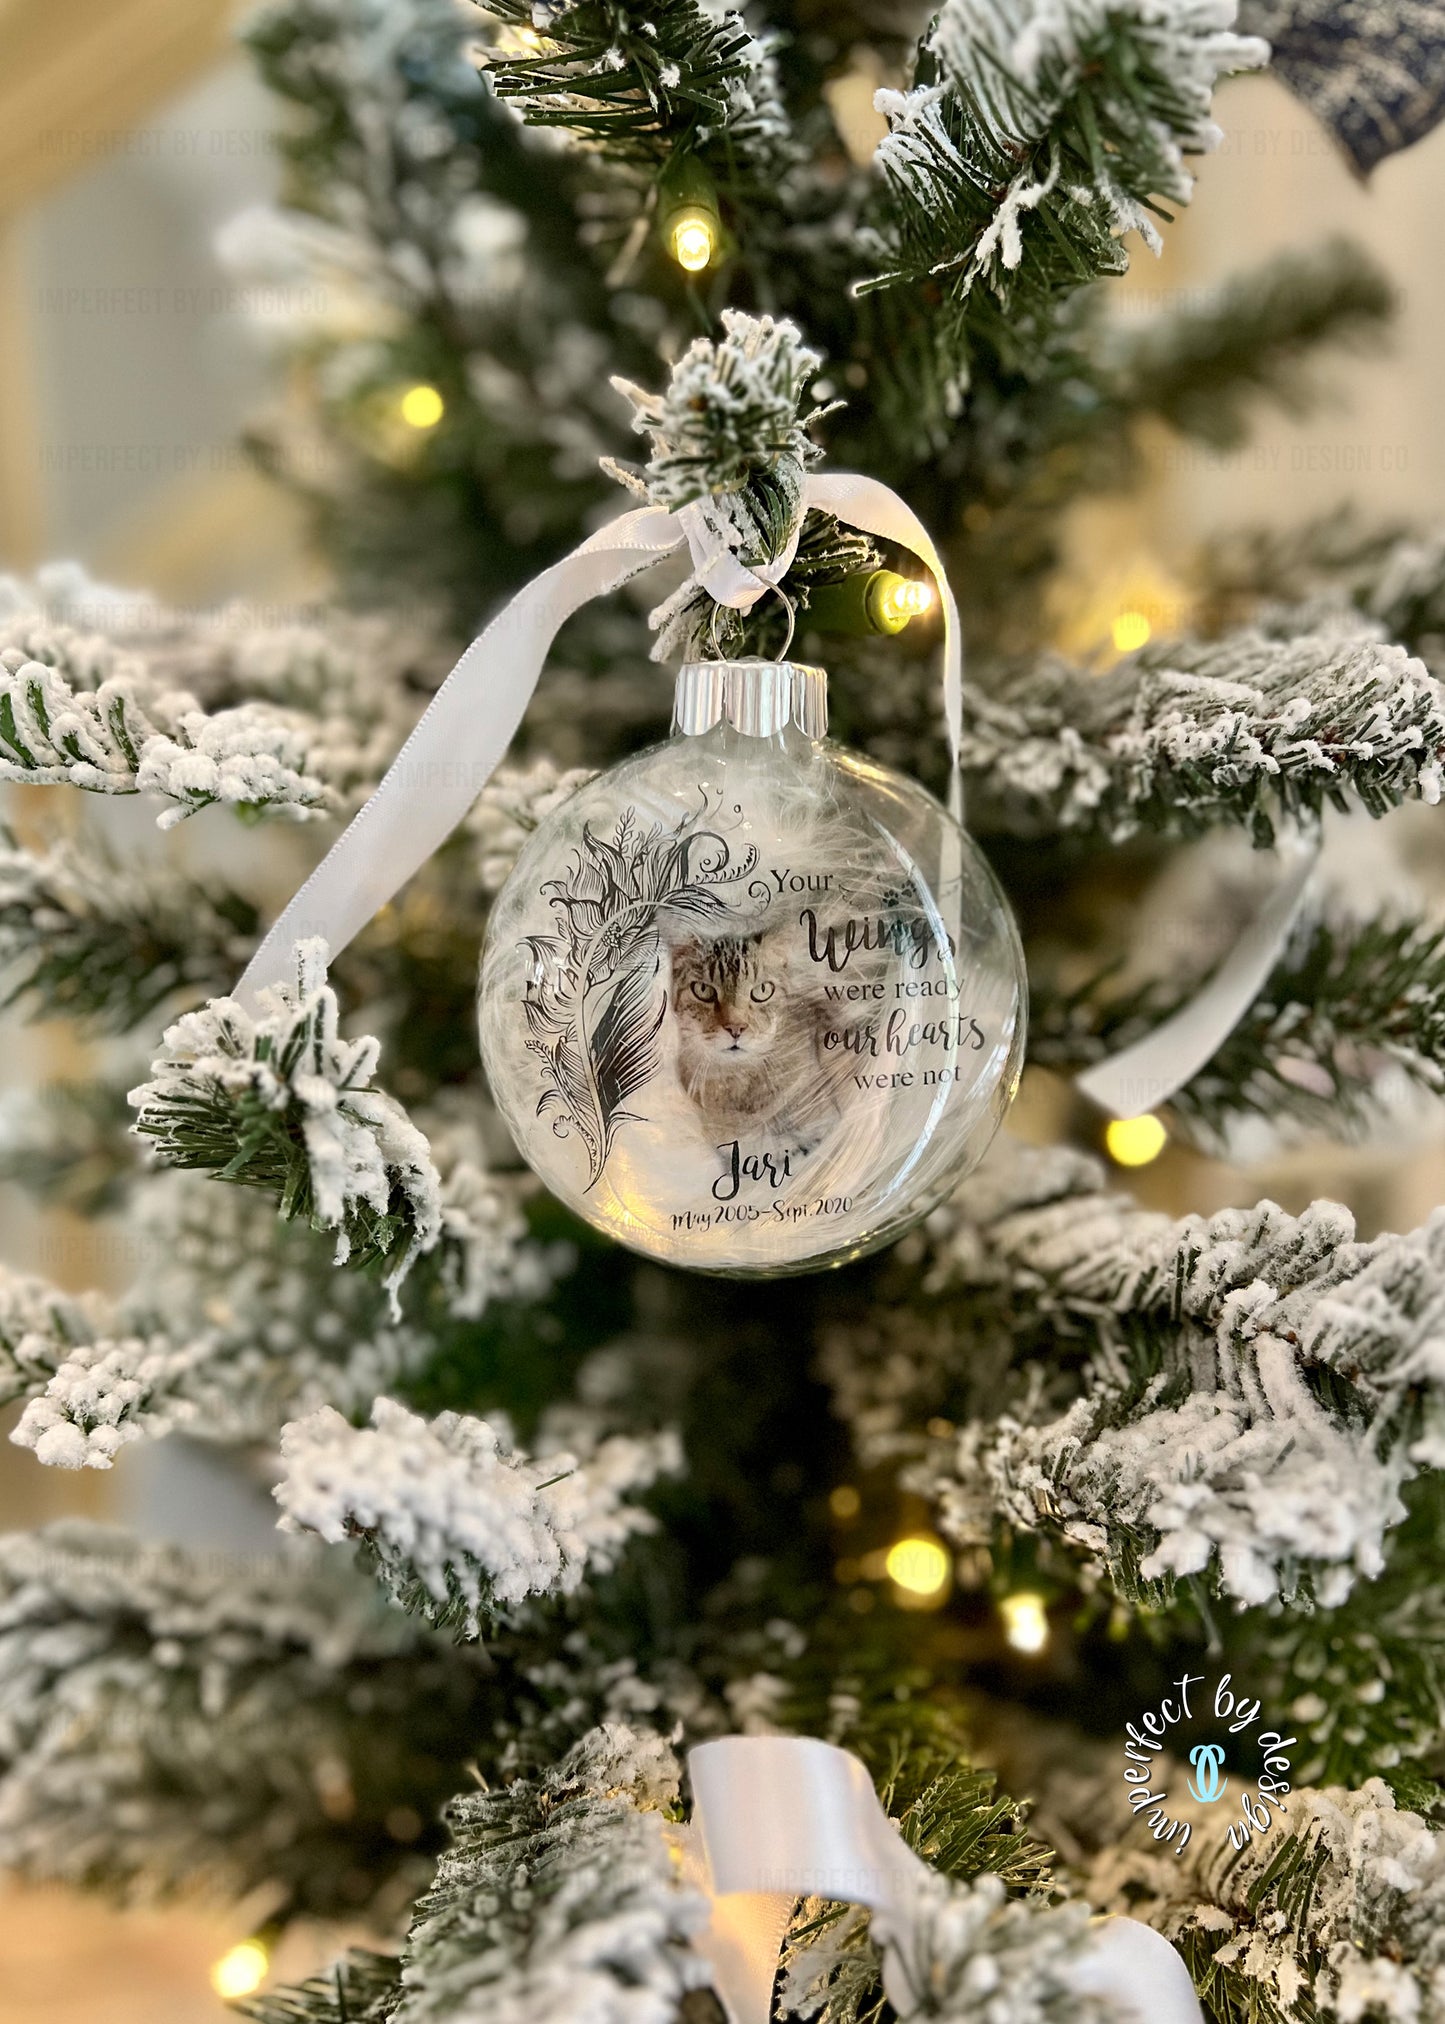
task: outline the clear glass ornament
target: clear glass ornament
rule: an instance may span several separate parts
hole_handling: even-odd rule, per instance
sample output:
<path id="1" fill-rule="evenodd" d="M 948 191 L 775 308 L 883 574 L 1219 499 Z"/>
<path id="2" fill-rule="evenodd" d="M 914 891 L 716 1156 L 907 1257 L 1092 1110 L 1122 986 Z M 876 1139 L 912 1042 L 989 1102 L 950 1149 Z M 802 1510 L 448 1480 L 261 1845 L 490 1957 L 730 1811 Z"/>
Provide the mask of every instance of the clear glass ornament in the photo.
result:
<path id="1" fill-rule="evenodd" d="M 679 673 L 673 737 L 601 774 L 554 811 L 529 839 L 492 911 L 479 984 L 480 1043 L 494 1096 L 523 1155 L 549 1188 L 589 1223 L 636 1251 L 675 1266 L 736 1275 L 777 1275 L 841 1264 L 894 1239 L 931 1209 L 984 1154 L 1017 1088 L 1024 1046 L 1026 986 L 1013 916 L 979 851 L 943 808 L 915 781 L 826 740 L 826 675 L 795 662 L 696 662 Z"/>

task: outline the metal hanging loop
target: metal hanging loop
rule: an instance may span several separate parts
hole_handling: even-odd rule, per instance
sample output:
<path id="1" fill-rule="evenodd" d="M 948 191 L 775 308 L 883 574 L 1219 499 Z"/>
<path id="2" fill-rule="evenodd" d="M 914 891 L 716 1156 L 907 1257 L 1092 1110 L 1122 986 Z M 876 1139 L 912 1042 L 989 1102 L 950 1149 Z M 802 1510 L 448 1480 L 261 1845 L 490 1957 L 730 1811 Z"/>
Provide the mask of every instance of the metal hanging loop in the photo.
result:
<path id="1" fill-rule="evenodd" d="M 784 605 L 787 612 L 787 627 L 782 646 L 775 658 L 779 663 L 786 660 L 795 634 L 796 626 L 796 608 L 793 601 L 780 586 L 772 585 L 769 587 Z M 720 602 L 714 601 L 709 627 L 709 637 L 713 659 L 720 660 L 724 659 L 718 638 L 717 628 L 720 613 L 723 608 Z"/>

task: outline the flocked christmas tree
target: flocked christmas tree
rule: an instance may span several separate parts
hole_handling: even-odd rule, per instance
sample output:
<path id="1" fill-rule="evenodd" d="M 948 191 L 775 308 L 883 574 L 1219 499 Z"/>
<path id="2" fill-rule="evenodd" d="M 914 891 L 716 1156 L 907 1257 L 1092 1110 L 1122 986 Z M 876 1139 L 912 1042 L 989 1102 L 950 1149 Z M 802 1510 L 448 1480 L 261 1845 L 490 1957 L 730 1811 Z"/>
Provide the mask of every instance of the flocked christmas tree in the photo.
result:
<path id="1" fill-rule="evenodd" d="M 87 1214 L 132 1218 L 158 1267 L 115 1301 L 0 1279 L 2 1382 L 39 1464 L 106 1468 L 124 1444 L 176 1434 L 271 1482 L 293 1549 L 252 1567 L 77 1526 L 0 1542 L 0 1862 L 131 1898 L 262 1893 L 271 1927 L 302 1916 L 369 1920 L 376 1950 L 251 2004 L 257 2019 L 703 2024 L 722 2015 L 691 1939 L 704 1913 L 668 1849 L 687 1745 L 740 1729 L 820 1734 L 860 1754 L 908 1840 L 947 1881 L 919 1931 L 924 2015 L 1005 2024 L 1096 2016 L 1067 1977 L 1089 1906 L 1146 1918 L 1181 1948 L 1211 2019 L 1274 2023 L 1445 2015 L 1445 1221 L 1363 1243 L 1331 1202 L 1171 1218 L 1139 1208 L 1083 1149 L 1098 1120 L 1076 1103 L 1073 1143 L 1031 1149 L 1004 1133 L 977 1174 L 901 1244 L 838 1272 L 752 1286 L 644 1264 L 565 1214 L 524 1170 L 490 1105 L 475 1046 L 475 965 L 490 903 L 527 836 L 593 770 L 665 729 L 668 659 L 708 647 L 712 599 L 681 574 L 589 607 L 564 632 L 516 751 L 446 848 L 331 969 L 313 942 L 259 1010 L 227 998 L 277 893 L 112 858 L 85 830 L 0 853 L 0 938 L 13 999 L 154 1057 L 128 1108 L 125 1069 L 5 1114 L 4 1173 Z M 1196 631 L 1146 645 L 1104 675 L 1060 659 L 1046 629 L 1066 510 L 1137 475 L 1140 423 L 1231 446 L 1260 400 L 1300 401 L 1306 356 L 1381 325 L 1390 295 L 1362 254 L 1331 243 L 1141 326 L 1110 319 L 1107 281 L 1188 197 L 1218 77 L 1268 60 L 1221 0 L 950 0 L 916 43 L 898 9 L 658 5 L 285 0 L 252 18 L 245 39 L 288 111 L 286 207 L 236 222 L 227 256 L 327 306 L 295 339 L 291 395 L 254 444 L 278 479 L 308 492 L 341 588 L 310 620 L 196 625 L 55 571 L 3 589 L 0 769 L 6 779 L 151 799 L 161 821 L 297 823 L 297 869 L 363 801 L 475 624 L 635 492 L 669 510 L 710 497 L 755 565 L 801 538 L 785 579 L 806 657 L 827 661 L 839 734 L 943 791 L 935 627 L 868 619 L 871 573 L 916 564 L 797 502 L 816 457 L 894 485 L 935 533 L 959 593 L 969 653 L 965 770 L 969 823 L 1012 901 L 1031 965 L 1031 1060 L 1068 1075 L 1166 1018 L 1202 978 L 1118 981 L 1140 891 L 1186 841 L 1437 800 L 1445 745 L 1445 544 L 1438 532 L 1333 521 L 1215 549 L 1193 590 Z M 1174 1133 L 1216 1147 L 1242 1130 L 1369 1131 L 1391 1089 L 1445 1087 L 1445 954 L 1437 924 L 1382 908 L 1365 919 L 1311 904 L 1244 1019 L 1169 1106 Z M 1164 1754 L 1142 1759 L 1173 1811 L 1132 1806 L 1122 1744 L 1179 1678 L 1229 1673 L 1292 1740 L 1288 1807 L 1228 1840 Z M 774 2007 L 835 2024 L 889 2016 L 865 1917 L 809 1900 L 795 1909 Z M 831 114 L 831 79 L 867 67 L 898 77 L 872 163 L 850 161 Z M 777 651 L 781 606 L 717 616 L 725 653 Z"/>

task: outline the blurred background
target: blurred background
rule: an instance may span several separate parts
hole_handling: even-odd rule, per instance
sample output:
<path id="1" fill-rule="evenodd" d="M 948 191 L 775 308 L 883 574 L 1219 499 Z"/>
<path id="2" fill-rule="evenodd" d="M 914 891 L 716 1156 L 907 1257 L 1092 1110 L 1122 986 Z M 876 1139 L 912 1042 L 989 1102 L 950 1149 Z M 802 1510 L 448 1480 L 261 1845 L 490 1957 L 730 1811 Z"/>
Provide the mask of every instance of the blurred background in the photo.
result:
<path id="1" fill-rule="evenodd" d="M 211 0 L 0 0 L 0 569 L 25 574 L 48 559 L 75 557 L 96 577 L 194 610 L 237 595 L 281 613 L 325 591 L 298 508 L 255 471 L 239 441 L 246 421 L 284 393 L 284 367 L 268 338 L 289 306 L 230 279 L 213 252 L 218 229 L 275 188 L 274 109 L 230 44 L 230 9 Z M 1179 560 L 1217 529 L 1245 521 L 1282 527 L 1349 500 L 1371 517 L 1438 518 L 1445 472 L 1445 404 L 1437 353 L 1445 314 L 1444 131 L 1383 165 L 1363 187 L 1310 116 L 1269 77 L 1227 83 L 1216 108 L 1227 134 L 1159 262 L 1142 254 L 1115 294 L 1126 317 L 1209 294 L 1234 270 L 1337 231 L 1364 241 L 1394 280 L 1401 304 L 1390 352 L 1330 366 L 1335 398 L 1304 423 L 1268 411 L 1245 450 L 1217 456 L 1159 437 L 1144 490 L 1079 513 L 1055 619 L 1061 645 L 1106 656 L 1179 623 Z M 0 2024 L 214 2024 L 225 2012 L 213 1985 L 248 1928 L 245 1914 L 123 1914 L 0 1880 Z M 1363 1148 L 1312 1147 L 1235 1168 L 1168 1146 L 1116 1144 L 1121 1181 L 1163 1208 L 1204 1210 L 1270 1193 L 1291 1209 L 1328 1194 L 1352 1206 L 1364 1232 L 1414 1226 L 1445 1194 L 1445 1112 L 1415 1099 L 1388 1141 Z M 34 1525 L 65 1512 L 86 1512 L 193 1542 L 265 1539 L 269 1514 L 226 1491 L 181 1443 L 127 1449 L 113 1472 L 68 1476 L 0 1443 L 0 1525 Z M 146 1264 L 60 1212 L 40 1214 L 0 1189 L 0 1256 L 70 1287 L 124 1285 Z M 81 1066 L 69 1030 L 0 1020 L 0 1089 L 31 1087 Z M 184 843 L 158 840 L 147 811 L 116 805 L 100 812 L 129 848 L 229 852 L 262 847 L 234 825 L 188 825 Z M 1030 1137 L 1052 1135 L 1063 1095 L 1041 1075 L 1026 1082 L 1015 1125 Z M 6 789 L 5 818 L 19 828 L 69 819 L 38 790 Z M 868 82 L 850 79 L 835 104 L 859 151 L 873 132 Z M 338 1935 L 294 1933 L 278 1966 L 290 1980 L 325 1959 Z M 1367 873 L 1378 846 L 1365 822 L 1332 836 L 1332 857 Z M 1415 854 L 1445 868 L 1433 813 L 1413 807 L 1390 819 L 1420 828 Z"/>

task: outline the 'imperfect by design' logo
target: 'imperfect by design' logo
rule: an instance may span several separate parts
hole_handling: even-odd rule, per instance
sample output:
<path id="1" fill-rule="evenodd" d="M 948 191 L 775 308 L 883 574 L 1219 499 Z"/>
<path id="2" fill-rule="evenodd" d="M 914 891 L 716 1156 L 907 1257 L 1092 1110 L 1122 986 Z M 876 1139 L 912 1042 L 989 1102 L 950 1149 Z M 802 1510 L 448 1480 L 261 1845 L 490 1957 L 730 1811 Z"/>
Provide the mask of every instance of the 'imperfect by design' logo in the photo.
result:
<path id="1" fill-rule="evenodd" d="M 1125 1776 L 1132 1812 L 1143 1815 L 1155 1840 L 1171 1844 L 1176 1855 L 1182 1855 L 1193 1835 L 1193 1823 L 1171 1814 L 1164 1758 L 1185 1754 L 1194 1771 L 1187 1784 L 1191 1797 L 1201 1805 L 1214 1805 L 1234 1786 L 1236 1811 L 1227 1828 L 1229 1844 L 1237 1850 L 1269 1831 L 1276 1814 L 1286 1814 L 1291 1751 L 1298 1740 L 1272 1729 L 1260 1729 L 1261 1702 L 1234 1688 L 1230 1672 L 1219 1676 L 1210 1694 L 1208 1675 L 1183 1674 L 1155 1708 L 1126 1725 Z M 1188 1746 L 1188 1731 L 1207 1724 L 1228 1741 L 1207 1738 Z M 1227 1760 L 1235 1777 L 1224 1775 Z"/>

